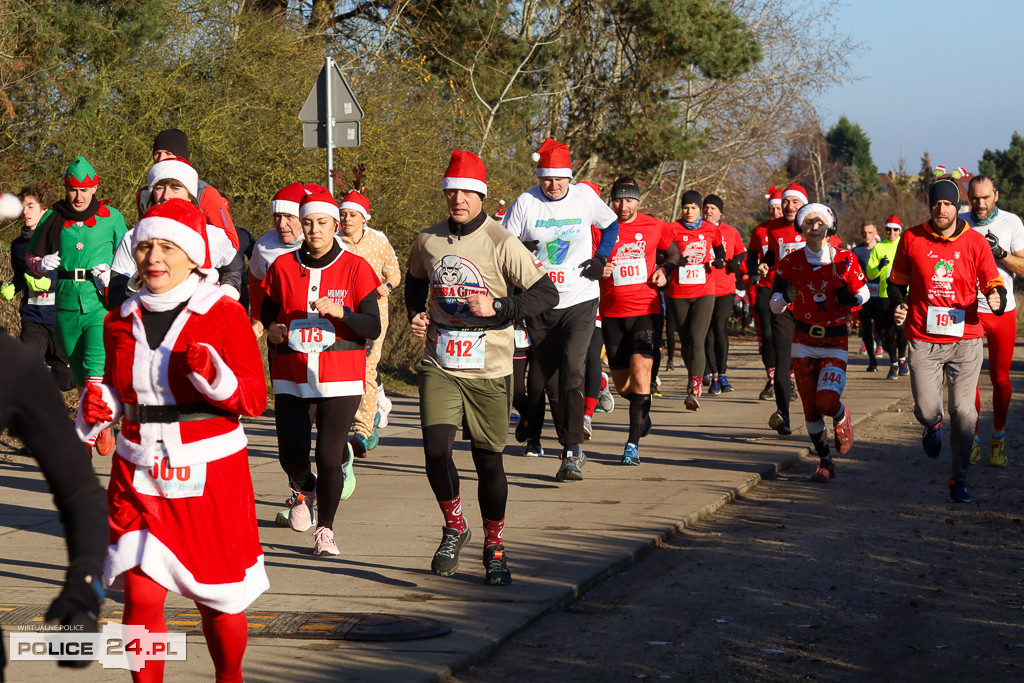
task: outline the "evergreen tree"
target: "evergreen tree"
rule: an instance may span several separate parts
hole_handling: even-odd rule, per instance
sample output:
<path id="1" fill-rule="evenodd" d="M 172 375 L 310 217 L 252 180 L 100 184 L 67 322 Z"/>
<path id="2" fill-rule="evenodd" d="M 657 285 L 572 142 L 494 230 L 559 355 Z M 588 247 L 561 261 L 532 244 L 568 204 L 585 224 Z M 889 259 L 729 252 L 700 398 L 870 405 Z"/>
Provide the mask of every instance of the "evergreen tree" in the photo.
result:
<path id="1" fill-rule="evenodd" d="M 876 192 L 881 188 L 877 176 L 877 169 L 871 156 L 870 147 L 870 141 L 859 125 L 850 122 L 844 114 L 835 125 L 826 133 L 826 139 L 832 147 L 833 156 L 842 160 L 856 170 L 856 194 L 871 194 Z"/>

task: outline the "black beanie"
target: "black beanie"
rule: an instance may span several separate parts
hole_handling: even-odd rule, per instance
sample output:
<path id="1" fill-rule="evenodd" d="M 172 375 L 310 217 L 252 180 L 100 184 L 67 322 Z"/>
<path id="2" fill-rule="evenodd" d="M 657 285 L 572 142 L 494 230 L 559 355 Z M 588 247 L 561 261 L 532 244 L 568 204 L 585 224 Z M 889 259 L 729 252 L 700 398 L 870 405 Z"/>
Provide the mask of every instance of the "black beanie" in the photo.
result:
<path id="1" fill-rule="evenodd" d="M 701 194 L 695 190 L 687 190 L 682 196 L 681 202 L 680 206 L 691 204 L 702 207 L 703 202 Z"/>
<path id="2" fill-rule="evenodd" d="M 722 200 L 718 195 L 714 194 L 710 194 L 705 198 L 702 206 L 713 205 L 717 207 L 719 211 L 724 213 L 724 204 Z"/>
<path id="3" fill-rule="evenodd" d="M 951 179 L 947 178 L 943 178 L 936 181 L 930 186 L 928 194 L 929 202 L 929 207 L 934 206 L 938 201 L 943 200 L 949 201 L 959 210 L 960 199 L 959 186 Z"/>
<path id="4" fill-rule="evenodd" d="M 155 137 L 153 147 L 153 154 L 159 150 L 164 150 L 170 152 L 176 156 L 188 160 L 189 158 L 189 141 L 187 135 L 182 131 L 175 128 L 161 130 Z"/>

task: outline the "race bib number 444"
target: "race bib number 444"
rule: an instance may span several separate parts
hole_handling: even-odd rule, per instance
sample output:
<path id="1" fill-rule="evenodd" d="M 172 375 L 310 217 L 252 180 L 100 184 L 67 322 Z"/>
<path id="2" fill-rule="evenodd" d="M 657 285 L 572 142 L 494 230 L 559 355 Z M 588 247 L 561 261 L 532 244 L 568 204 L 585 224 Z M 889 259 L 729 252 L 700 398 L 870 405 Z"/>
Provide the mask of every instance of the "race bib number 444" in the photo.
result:
<path id="1" fill-rule="evenodd" d="M 929 306 L 927 311 L 926 332 L 930 334 L 955 337 L 962 337 L 965 329 L 965 310 L 934 306 Z"/>
<path id="2" fill-rule="evenodd" d="M 483 369 L 485 365 L 485 350 L 486 332 L 480 331 L 438 329 L 437 342 L 435 350 L 435 355 L 442 368 L 449 369 Z"/>

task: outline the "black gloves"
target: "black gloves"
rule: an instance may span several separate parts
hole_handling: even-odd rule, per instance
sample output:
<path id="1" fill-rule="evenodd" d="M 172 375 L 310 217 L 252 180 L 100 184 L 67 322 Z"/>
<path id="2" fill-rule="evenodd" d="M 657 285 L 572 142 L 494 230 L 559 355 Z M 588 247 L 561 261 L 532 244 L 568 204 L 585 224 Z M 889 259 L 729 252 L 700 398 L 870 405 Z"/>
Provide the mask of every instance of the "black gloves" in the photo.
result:
<path id="1" fill-rule="evenodd" d="M 726 266 L 724 259 L 720 258 L 716 258 L 711 262 L 711 266 L 716 269 L 722 269 Z"/>
<path id="2" fill-rule="evenodd" d="M 990 232 L 987 232 L 986 239 L 990 246 L 993 257 L 997 260 L 1003 259 L 1007 256 L 1007 252 L 1000 244 L 997 236 Z"/>
<path id="3" fill-rule="evenodd" d="M 602 279 L 603 275 L 604 267 L 607 261 L 606 257 L 597 252 L 593 257 L 585 261 L 580 264 L 581 273 L 585 278 L 596 281 Z"/>
<path id="4" fill-rule="evenodd" d="M 836 300 L 841 304 L 848 306 L 856 306 L 860 303 L 855 294 L 851 292 L 846 284 L 844 282 L 836 291 Z"/>
<path id="5" fill-rule="evenodd" d="M 994 289 L 999 295 L 1000 302 L 998 308 L 993 308 L 992 310 L 993 314 L 998 316 L 1003 314 L 1005 311 L 1007 303 L 1007 291 L 1005 287 L 1001 285 L 997 285 Z"/>
<path id="6" fill-rule="evenodd" d="M 888 256 L 884 256 L 879 259 L 878 266 L 880 270 L 886 268 L 890 261 Z"/>
<path id="7" fill-rule="evenodd" d="M 539 244 L 539 240 L 530 240 L 528 241 L 524 241 L 523 245 L 534 254 L 538 254 Z"/>
<path id="8" fill-rule="evenodd" d="M 689 258 L 685 255 L 680 254 L 678 263 L 678 267 L 684 267 L 690 264 Z"/>
<path id="9" fill-rule="evenodd" d="M 98 620 L 103 590 L 98 576 L 92 577 L 90 582 L 80 577 L 76 578 L 69 576 L 60 594 L 52 603 L 45 615 L 46 621 L 57 621 L 63 626 L 71 626 L 70 631 L 77 632 L 94 633 L 98 632 Z M 60 666 L 76 668 L 83 668 L 91 664 L 89 660 L 59 661 Z"/>
<path id="10" fill-rule="evenodd" d="M 713 247 L 714 258 L 711 264 L 714 269 L 721 269 L 725 267 L 725 250 L 723 245 L 720 245 Z"/>

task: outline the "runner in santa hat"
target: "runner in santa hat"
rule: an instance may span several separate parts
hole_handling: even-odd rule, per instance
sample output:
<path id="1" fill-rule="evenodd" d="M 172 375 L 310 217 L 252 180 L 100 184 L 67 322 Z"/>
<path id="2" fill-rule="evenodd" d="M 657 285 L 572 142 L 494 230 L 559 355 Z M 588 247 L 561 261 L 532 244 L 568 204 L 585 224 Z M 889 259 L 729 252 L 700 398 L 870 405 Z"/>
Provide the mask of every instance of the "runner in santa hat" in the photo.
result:
<path id="1" fill-rule="evenodd" d="M 782 218 L 766 224 L 768 250 L 763 254 L 759 267 L 760 283 L 770 288 L 776 266 L 785 256 L 805 246 L 806 240 L 795 224 L 797 213 L 808 201 L 807 191 L 795 181 L 782 192 Z M 793 342 L 794 320 L 791 310 L 787 308 L 780 313 L 771 312 L 772 338 L 776 363 L 773 381 L 774 393 L 777 410 L 769 417 L 769 426 L 782 435 L 790 434 L 789 404 L 793 397 L 792 346 Z M 825 240 L 835 248 L 841 248 L 842 244 L 837 235 L 831 234 Z"/>
<path id="2" fill-rule="evenodd" d="M 377 429 L 382 420 L 382 413 L 378 406 L 378 375 L 377 370 L 388 325 L 388 298 L 393 290 L 400 282 L 400 270 L 396 254 L 386 235 L 368 226 L 370 200 L 360 192 L 352 189 L 338 206 L 341 220 L 338 234 L 346 248 L 353 253 L 364 258 L 370 265 L 381 282 L 376 291 L 381 323 L 381 332 L 376 338 L 368 341 L 366 364 L 366 392 L 363 396 L 355 416 L 353 426 L 354 435 L 350 441 L 356 457 L 366 457 L 367 451 L 375 448 L 378 441 Z"/>
<path id="3" fill-rule="evenodd" d="M 767 233 L 769 225 L 782 220 L 782 190 L 771 185 L 768 192 L 765 196 L 768 201 L 769 220 L 756 226 L 751 232 L 746 251 L 746 269 L 751 285 L 759 285 L 753 287 L 753 304 L 754 318 L 757 329 L 762 363 L 766 373 L 766 382 L 759 396 L 760 400 L 774 400 L 774 377 L 776 364 L 775 345 L 770 321 L 771 315 L 769 304 L 771 293 L 770 282 L 760 283 L 759 264 L 768 251 Z"/>
<path id="4" fill-rule="evenodd" d="M 805 205 L 797 212 L 794 229 L 805 238 L 805 247 L 791 252 L 780 260 L 775 269 L 771 309 L 774 314 L 781 316 L 791 304 L 794 327 L 792 349 L 793 363 L 809 437 L 821 461 L 810 481 L 826 483 L 835 477 L 835 466 L 831 457 L 824 418 L 832 417 L 837 452 L 843 456 L 851 449 L 853 438 L 850 410 L 840 400 L 845 387 L 848 356 L 848 317 L 870 298 L 866 279 L 853 252 L 829 244 L 828 239 L 836 229 L 835 215 L 829 206 L 815 203 Z"/>
<path id="5" fill-rule="evenodd" d="M 571 184 L 572 171 L 568 146 L 548 138 L 533 156 L 538 165 L 536 172 L 540 184 L 519 195 L 508 211 L 502 225 L 536 252 L 559 293 L 558 306 L 526 321 L 538 366 L 544 376 L 547 395 L 551 402 L 559 440 L 562 445 L 561 464 L 555 476 L 558 481 L 581 480 L 586 458 L 580 447 L 585 438 L 584 411 L 584 383 L 587 351 L 594 332 L 599 296 L 599 280 L 617 237 L 618 224 L 614 213 L 591 189 Z M 601 241 L 594 252 L 591 225 L 601 230 Z"/>
<path id="6" fill-rule="evenodd" d="M 313 555 L 340 555 L 332 529 L 340 502 L 349 498 L 354 490 L 353 452 L 347 441 L 352 422 L 366 388 L 366 344 L 382 333 L 376 291 L 381 283 L 368 262 L 345 248 L 336 237 L 340 217 L 339 206 L 327 190 L 305 196 L 298 205 L 304 239 L 299 248 L 274 260 L 262 282 L 266 292 L 260 314 L 270 342 L 276 344 L 271 371 L 280 462 L 297 497 L 288 514 L 291 529 L 303 533 L 314 525 L 313 503 L 317 503 L 319 512 L 314 533 Z M 316 476 L 311 470 L 309 458 L 312 429 L 310 407 L 316 405 Z"/>
<path id="7" fill-rule="evenodd" d="M 514 342 L 513 320 L 533 317 L 557 303 L 558 294 L 539 261 L 482 209 L 487 190 L 486 170 L 482 159 L 471 153 L 455 149 L 441 184 L 450 217 L 420 232 L 414 242 L 407 263 L 405 301 L 413 335 L 426 339 L 422 361 L 418 364 L 421 426 L 427 478 L 444 518 L 441 542 L 432 559 L 431 570 L 439 576 L 452 576 L 458 568 L 460 553 L 472 536 L 463 515 L 459 475 L 452 458 L 453 444 L 461 427 L 471 441 L 472 458 L 477 474 L 480 511 L 483 520 L 485 581 L 491 585 L 511 584 L 503 537 L 508 488 L 502 457 L 509 426 L 510 379 Z"/>
<path id="8" fill-rule="evenodd" d="M 105 574 L 108 586 L 125 590 L 123 624 L 144 626 L 152 633 L 165 633 L 164 604 L 168 589 L 196 602 L 202 617 L 204 634 L 220 681 L 241 681 L 241 664 L 247 637 L 246 607 L 269 587 L 258 532 L 245 435 L 238 416 L 259 416 L 266 406 L 266 387 L 260 356 L 243 309 L 218 288 L 208 283 L 203 270 L 211 265 L 204 217 L 195 205 L 175 197 L 150 209 L 133 231 L 133 248 L 142 285 L 141 290 L 108 315 L 105 326 L 107 361 L 102 383 L 90 384 L 80 405 L 77 427 L 81 438 L 89 444 L 103 428 L 123 419 L 108 488 L 110 537 Z M 161 680 L 165 662 L 149 659 L 136 679 Z"/>

